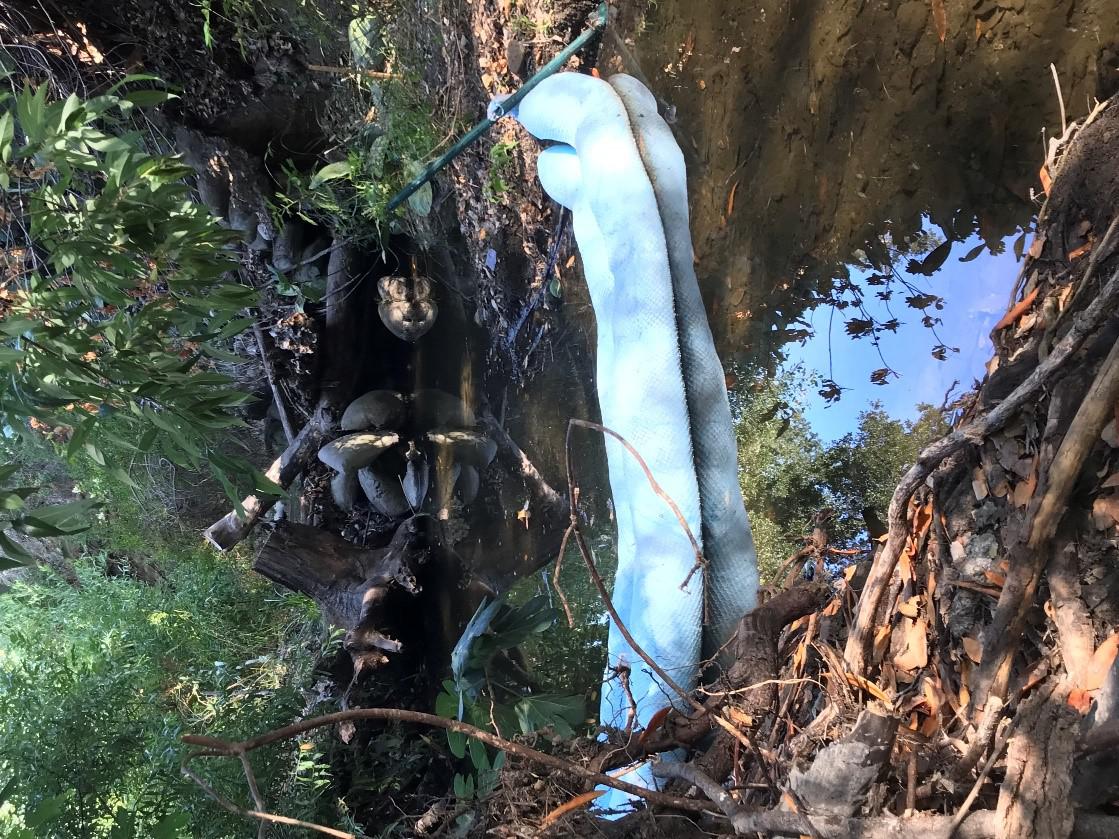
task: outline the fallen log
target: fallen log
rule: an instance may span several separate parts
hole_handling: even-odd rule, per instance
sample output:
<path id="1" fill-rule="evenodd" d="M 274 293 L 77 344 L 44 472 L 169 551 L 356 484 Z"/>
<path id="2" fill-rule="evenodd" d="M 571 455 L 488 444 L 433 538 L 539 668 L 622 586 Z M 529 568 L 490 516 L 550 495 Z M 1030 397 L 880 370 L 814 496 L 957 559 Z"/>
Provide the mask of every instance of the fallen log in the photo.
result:
<path id="1" fill-rule="evenodd" d="M 305 525 L 282 522 L 268 537 L 252 566 L 254 570 L 276 583 L 312 598 L 319 606 L 328 622 L 347 630 L 343 645 L 355 660 L 364 659 L 367 665 L 387 662 L 384 652 L 400 652 L 401 644 L 381 631 L 386 624 L 380 608 L 391 588 L 395 585 L 414 595 L 421 591 L 416 579 L 416 569 L 427 557 L 418 519 L 410 518 L 398 527 L 389 545 L 378 549 L 362 548 L 326 531 Z"/>

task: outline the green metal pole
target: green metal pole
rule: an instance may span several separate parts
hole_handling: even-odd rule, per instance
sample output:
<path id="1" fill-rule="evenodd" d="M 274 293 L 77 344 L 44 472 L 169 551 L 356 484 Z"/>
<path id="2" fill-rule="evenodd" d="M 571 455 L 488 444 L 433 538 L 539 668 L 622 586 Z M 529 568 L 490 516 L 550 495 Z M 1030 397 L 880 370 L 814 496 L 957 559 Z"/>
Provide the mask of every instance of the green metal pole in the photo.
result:
<path id="1" fill-rule="evenodd" d="M 595 24 L 580 35 L 528 80 L 519 90 L 491 109 L 496 119 L 487 118 L 478 123 L 446 152 L 430 164 L 398 193 L 391 198 L 387 206 L 390 212 L 397 208 L 451 161 L 488 131 L 496 121 L 514 109 L 524 97 L 542 81 L 560 69 L 570 57 L 580 50 L 605 27 L 607 20 L 607 5 L 604 1 L 599 7 Z"/>

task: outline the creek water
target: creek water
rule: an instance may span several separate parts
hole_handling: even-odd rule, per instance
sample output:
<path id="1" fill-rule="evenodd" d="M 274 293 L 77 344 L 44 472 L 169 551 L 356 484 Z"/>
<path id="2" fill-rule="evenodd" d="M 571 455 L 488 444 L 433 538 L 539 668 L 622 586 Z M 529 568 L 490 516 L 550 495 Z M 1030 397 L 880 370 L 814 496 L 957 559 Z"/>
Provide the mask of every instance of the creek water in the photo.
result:
<path id="1" fill-rule="evenodd" d="M 851 308 L 831 314 L 830 302 L 850 295 L 849 282 L 861 292 L 874 318 L 889 320 L 866 277 L 886 276 L 896 295 L 892 309 L 903 326 L 882 339 L 889 369 L 911 375 L 887 378 L 901 402 L 940 401 L 943 379 L 981 374 L 986 331 L 1003 310 L 1017 269 L 1014 249 L 1029 245 L 1029 228 L 1042 198 L 1038 175 L 1047 139 L 1062 134 L 1062 117 L 1054 70 L 1068 120 L 1081 116 L 1119 87 L 1119 19 L 1114 0 L 977 0 L 961 3 L 951 0 L 659 0 L 623 6 L 606 44 L 605 67 L 638 75 L 657 95 L 687 159 L 696 267 L 722 359 L 772 369 L 791 355 L 855 391 L 847 406 L 864 406 L 868 365 L 881 367 L 869 340 L 851 341 L 841 325 L 860 314 Z M 946 298 L 937 339 L 903 301 L 913 290 Z M 924 359 L 941 342 L 947 347 L 949 375 L 906 365 L 917 353 Z M 928 276 L 904 270 L 943 241 L 949 243 L 923 265 Z M 831 325 L 831 350 L 821 347 Z M 985 242 L 981 254 L 960 262 Z"/>

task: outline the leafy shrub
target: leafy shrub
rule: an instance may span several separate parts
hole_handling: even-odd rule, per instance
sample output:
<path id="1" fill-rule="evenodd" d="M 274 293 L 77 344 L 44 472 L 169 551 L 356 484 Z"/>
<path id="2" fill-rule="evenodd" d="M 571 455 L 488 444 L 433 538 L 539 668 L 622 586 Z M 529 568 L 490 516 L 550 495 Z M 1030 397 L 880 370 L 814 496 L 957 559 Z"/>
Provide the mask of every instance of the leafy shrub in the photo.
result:
<path id="1" fill-rule="evenodd" d="M 232 278 L 231 236 L 203 206 L 193 203 L 183 179 L 193 172 L 176 157 L 149 153 L 140 134 L 130 129 L 129 116 L 138 107 L 159 103 L 172 95 L 158 90 L 121 91 L 121 85 L 151 78 L 128 77 L 106 94 L 83 100 L 73 94 L 61 101 L 49 101 L 47 85 L 17 93 L 0 92 L 0 184 L 5 200 L 0 222 L 6 246 L 0 276 L 0 421 L 5 434 L 25 434 L 28 426 L 66 444 L 69 457 L 83 451 L 108 470 L 118 468 L 106 460 L 98 441 L 111 438 L 119 448 L 140 453 L 158 451 L 178 465 L 194 469 L 209 467 L 234 498 L 239 494 L 228 475 L 244 474 L 250 483 L 263 483 L 263 476 L 213 449 L 213 434 L 240 423 L 230 410 L 251 398 L 233 388 L 229 379 L 215 370 L 215 362 L 228 357 L 221 344 L 252 322 L 237 315 L 255 300 L 255 293 Z"/>

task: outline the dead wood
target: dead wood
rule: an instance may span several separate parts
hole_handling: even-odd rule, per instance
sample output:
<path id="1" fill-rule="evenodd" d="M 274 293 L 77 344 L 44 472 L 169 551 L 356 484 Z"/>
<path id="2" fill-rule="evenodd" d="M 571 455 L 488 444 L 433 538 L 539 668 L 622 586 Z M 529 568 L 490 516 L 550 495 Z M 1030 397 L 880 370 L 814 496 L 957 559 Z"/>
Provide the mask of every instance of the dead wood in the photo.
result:
<path id="1" fill-rule="evenodd" d="M 891 755 L 898 726 L 898 717 L 879 708 L 871 707 L 862 712 L 850 733 L 820 751 L 807 771 L 791 770 L 789 777 L 789 788 L 800 797 L 809 814 L 821 814 L 844 817 L 851 817 L 859 811 L 871 786 L 878 778 Z"/>
<path id="2" fill-rule="evenodd" d="M 354 659 L 366 666 L 387 663 L 386 652 L 400 652 L 401 644 L 383 632 L 387 623 L 381 608 L 391 587 L 396 586 L 414 595 L 419 592 L 415 569 L 427 558 L 418 519 L 412 517 L 398 527 L 389 545 L 379 549 L 362 548 L 326 531 L 300 524 L 282 523 L 269 535 L 253 565 L 253 569 L 274 582 L 310 597 L 318 604 L 329 622 L 347 630 L 344 646 Z"/>
<path id="3" fill-rule="evenodd" d="M 1035 693 L 1019 710 L 1017 730 L 1010 740 L 1005 777 L 1000 789 L 997 812 L 999 817 L 998 839 L 1066 839 L 1071 835 L 1075 818 L 1071 793 L 1072 768 L 1080 719 L 1079 714 L 1067 705 L 1067 689 Z"/>
<path id="4" fill-rule="evenodd" d="M 1056 549 L 1051 545 L 1052 535 L 1065 512 L 1073 484 L 1079 476 L 1090 448 L 1094 445 L 1105 425 L 1114 415 L 1116 402 L 1119 398 L 1119 341 L 1107 356 L 1050 464 L 1041 472 L 1047 485 L 1039 500 L 1035 500 L 1028 514 L 1024 542 L 1011 548 L 1010 553 L 1016 554 L 987 632 L 981 660 L 974 684 L 975 707 L 982 708 L 991 692 L 1005 699 L 1008 686 L 1010 665 L 1021 635 L 1029 608 L 1033 606 L 1042 573 Z"/>

